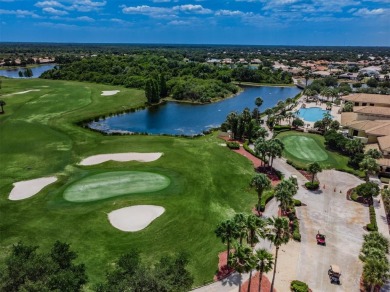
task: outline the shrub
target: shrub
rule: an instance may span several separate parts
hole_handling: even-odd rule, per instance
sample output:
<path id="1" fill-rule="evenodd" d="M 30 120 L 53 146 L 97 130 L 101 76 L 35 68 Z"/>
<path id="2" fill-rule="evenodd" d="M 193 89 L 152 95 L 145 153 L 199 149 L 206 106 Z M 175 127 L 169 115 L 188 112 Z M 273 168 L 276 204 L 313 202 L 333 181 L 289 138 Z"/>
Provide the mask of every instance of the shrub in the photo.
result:
<path id="1" fill-rule="evenodd" d="M 290 287 L 291 291 L 296 292 L 308 292 L 309 290 L 309 288 L 307 284 L 301 281 L 297 280 L 293 280 L 290 285 Z"/>
<path id="2" fill-rule="evenodd" d="M 293 199 L 294 201 L 294 206 L 302 206 L 302 205 L 301 201 L 297 199 Z"/>
<path id="3" fill-rule="evenodd" d="M 352 201 L 353 201 L 357 202 L 359 197 L 359 195 L 354 191 L 353 191 L 350 197 Z"/>
<path id="4" fill-rule="evenodd" d="M 317 190 L 319 187 L 319 182 L 306 182 L 305 185 L 308 190 Z"/>
<path id="5" fill-rule="evenodd" d="M 301 236 L 299 228 L 299 223 L 298 219 L 294 219 L 293 222 L 293 227 L 292 225 L 293 231 L 293 236 L 292 234 L 293 239 L 300 242 L 301 240 Z"/>
<path id="6" fill-rule="evenodd" d="M 277 170 L 275 170 L 276 176 L 277 174 L 278 179 L 282 180 L 284 176 L 284 175 L 281 171 Z"/>
<path id="7" fill-rule="evenodd" d="M 227 147 L 229 147 L 231 149 L 239 149 L 240 147 L 239 143 L 237 142 L 226 142 Z"/>
<path id="8" fill-rule="evenodd" d="M 265 209 L 266 204 L 274 197 L 274 191 L 272 190 L 268 191 L 267 191 L 263 193 L 261 203 L 260 210 L 262 213 Z"/>
<path id="9" fill-rule="evenodd" d="M 367 230 L 370 231 L 378 231 L 378 227 L 377 226 L 375 210 L 374 206 L 371 206 L 369 207 L 370 223 L 366 225 Z"/>

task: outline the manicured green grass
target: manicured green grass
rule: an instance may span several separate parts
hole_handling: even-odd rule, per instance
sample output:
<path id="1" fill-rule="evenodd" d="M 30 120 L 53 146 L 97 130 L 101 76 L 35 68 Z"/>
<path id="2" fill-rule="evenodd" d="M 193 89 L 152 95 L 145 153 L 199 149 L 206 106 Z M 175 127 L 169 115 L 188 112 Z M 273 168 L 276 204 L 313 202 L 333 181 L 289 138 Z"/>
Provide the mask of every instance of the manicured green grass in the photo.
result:
<path id="1" fill-rule="evenodd" d="M 308 165 L 313 162 L 317 162 L 324 168 L 329 169 L 333 168 L 350 172 L 354 170 L 347 165 L 349 158 L 338 153 L 329 151 L 325 148 L 325 141 L 323 136 L 314 134 L 291 131 L 279 133 L 277 136 L 285 145 L 285 149 L 283 152 L 284 157 L 292 162 L 296 166 L 302 168 L 307 168 Z"/>
<path id="2" fill-rule="evenodd" d="M 310 162 L 316 162 L 324 161 L 328 159 L 328 155 L 326 151 L 322 149 L 320 145 L 311 137 L 304 136 L 300 135 L 292 135 L 288 136 L 283 136 L 282 140 L 285 146 L 285 151 L 299 159 L 304 160 Z"/>
<path id="3" fill-rule="evenodd" d="M 168 177 L 153 173 L 136 171 L 118 171 L 114 172 L 107 172 L 90 176 L 80 180 L 73 184 L 65 190 L 64 195 L 65 199 L 72 202 L 84 202 L 95 201 L 109 198 L 123 195 L 127 195 L 135 193 L 147 193 L 159 191 L 169 186 L 170 180 Z"/>
<path id="4" fill-rule="evenodd" d="M 138 248 L 146 262 L 153 262 L 163 255 L 185 250 L 190 256 L 190 269 L 195 278 L 195 286 L 211 280 L 217 268 L 217 254 L 225 248 L 213 232 L 218 223 L 237 212 L 249 212 L 257 200 L 257 194 L 248 186 L 253 172 L 253 166 L 247 159 L 219 145 L 221 141 L 214 135 L 194 139 L 162 136 L 106 136 L 78 127 L 75 123 L 84 119 L 143 105 L 145 100 L 143 91 L 110 86 L 64 81 L 3 79 L 0 99 L 6 100 L 5 114 L 0 115 L 0 250 L 0 265 L 4 264 L 4 258 L 10 250 L 12 245 L 20 241 L 50 249 L 56 240 L 66 241 L 79 255 L 79 260 L 85 263 L 90 280 L 90 286 L 102 279 L 115 260 L 131 248 Z M 150 172 L 169 178 L 171 185 L 158 191 L 119 196 L 91 202 L 75 203 L 63 199 L 64 191 L 78 181 L 102 173 L 117 171 L 131 171 Z M 107 213 L 120 208 L 139 204 L 163 206 L 166 210 L 163 216 L 142 231 L 131 233 L 122 232 L 112 227 L 107 218 Z M 108 162 L 92 166 L 77 165 L 82 159 L 91 155 L 124 152 L 164 152 L 163 156 L 156 161 L 145 163 L 133 161 L 129 162 Z M 55 175 L 60 179 L 29 199 L 18 201 L 11 201 L 7 199 L 13 182 L 41 177 Z M 101 96 L 101 90 L 122 90 L 118 94 L 111 96 Z M 39 88 L 41 90 L 24 94 L 5 96 L 10 93 Z"/>

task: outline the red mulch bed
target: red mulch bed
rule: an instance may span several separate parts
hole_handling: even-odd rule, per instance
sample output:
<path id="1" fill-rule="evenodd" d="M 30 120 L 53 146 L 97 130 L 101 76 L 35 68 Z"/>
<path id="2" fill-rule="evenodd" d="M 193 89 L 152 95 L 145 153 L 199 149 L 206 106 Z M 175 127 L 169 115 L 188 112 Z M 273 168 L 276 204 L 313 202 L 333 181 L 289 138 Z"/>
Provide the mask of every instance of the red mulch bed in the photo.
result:
<path id="1" fill-rule="evenodd" d="M 311 181 L 312 177 L 312 173 L 311 175 L 309 172 L 302 170 L 297 170 L 309 181 Z"/>
<path id="2" fill-rule="evenodd" d="M 257 216 L 260 217 L 262 216 L 262 212 L 258 212 L 258 211 L 255 207 L 253 208 L 252 209 L 252 213 Z"/>
<path id="3" fill-rule="evenodd" d="M 260 273 L 257 272 L 252 278 L 250 292 L 258 292 L 259 278 Z M 261 291 L 270 291 L 271 285 L 271 284 L 267 277 L 263 274 L 262 278 L 261 287 Z M 241 287 L 241 291 L 244 292 L 248 291 L 248 287 L 249 281 L 245 281 Z M 276 292 L 276 289 L 273 289 L 274 292 Z"/>
<path id="4" fill-rule="evenodd" d="M 228 268 L 226 262 L 227 264 L 227 251 L 226 251 L 219 253 L 218 258 L 219 256 L 218 270 L 217 274 L 214 277 L 214 281 L 218 281 L 223 279 L 230 275 L 230 274 L 235 271 L 231 268 Z M 233 251 L 235 250 L 230 250 Z"/>

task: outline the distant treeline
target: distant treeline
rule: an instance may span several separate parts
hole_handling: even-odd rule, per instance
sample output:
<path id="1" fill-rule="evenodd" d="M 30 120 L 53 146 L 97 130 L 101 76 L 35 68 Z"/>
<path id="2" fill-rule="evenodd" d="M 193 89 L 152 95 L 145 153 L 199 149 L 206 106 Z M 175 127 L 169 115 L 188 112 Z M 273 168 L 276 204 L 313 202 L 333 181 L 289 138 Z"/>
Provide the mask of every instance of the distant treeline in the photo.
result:
<path id="1" fill-rule="evenodd" d="M 216 98 L 223 98 L 238 92 L 238 87 L 230 82 L 233 80 L 277 84 L 288 84 L 292 82 L 290 74 L 278 70 L 274 71 L 267 67 L 252 68 L 241 66 L 233 68 L 226 66 L 203 63 L 190 61 L 179 54 L 173 52 L 168 56 L 145 53 L 122 56 L 110 55 L 101 55 L 83 58 L 67 56 L 56 57 L 56 62 L 62 65 L 44 73 L 40 78 L 95 82 L 114 85 L 121 85 L 126 87 L 144 89 L 148 91 L 152 86 L 152 91 L 159 92 L 159 88 L 154 89 L 153 84 L 161 84 L 161 80 L 164 80 L 164 92 L 161 97 L 170 96 L 178 100 L 189 100 L 203 102 L 208 102 Z"/>

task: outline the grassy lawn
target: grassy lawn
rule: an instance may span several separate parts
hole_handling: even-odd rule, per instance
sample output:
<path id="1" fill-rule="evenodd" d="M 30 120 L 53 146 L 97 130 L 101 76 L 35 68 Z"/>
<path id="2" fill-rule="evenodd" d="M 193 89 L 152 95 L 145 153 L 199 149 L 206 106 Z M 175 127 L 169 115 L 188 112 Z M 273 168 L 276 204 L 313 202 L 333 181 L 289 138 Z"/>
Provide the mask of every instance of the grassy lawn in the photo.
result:
<path id="1" fill-rule="evenodd" d="M 143 105 L 145 100 L 143 91 L 110 86 L 66 81 L 3 79 L 0 99 L 6 101 L 5 114 L 0 115 L 0 249 L 0 266 L 13 244 L 22 241 L 48 249 L 57 239 L 70 243 L 73 249 L 78 252 L 80 261 L 86 263 L 91 285 L 99 281 L 117 258 L 132 247 L 139 249 L 146 261 L 153 262 L 162 255 L 184 250 L 189 253 L 191 260 L 190 268 L 195 278 L 195 286 L 211 280 L 217 268 L 217 253 L 225 249 L 213 232 L 219 222 L 236 212 L 249 211 L 255 204 L 257 196 L 248 186 L 254 168 L 246 158 L 220 146 L 220 141 L 215 134 L 195 139 L 160 136 L 106 136 L 75 126 L 76 122 L 87 118 Z M 126 190 L 119 188 L 120 195 L 87 202 L 71 202 L 64 199 L 64 192 L 82 180 L 93 181 L 96 175 L 113 176 L 107 173 L 120 171 L 147 172 L 163 178 L 158 189 L 150 189 L 147 193 L 126 191 L 130 195 L 122 195 Z M 131 233 L 122 232 L 109 225 L 107 213 L 117 209 L 138 204 L 148 204 L 162 206 L 166 210 L 164 214 L 142 231 Z M 124 152 L 164 152 L 163 156 L 156 161 L 145 163 L 133 161 L 129 162 L 108 162 L 92 166 L 80 166 L 76 164 L 90 155 Z M 33 197 L 19 201 L 8 201 L 8 195 L 14 182 L 52 175 L 58 176 L 59 180 Z M 101 96 L 101 90 L 121 90 L 114 96 Z M 28 90 L 40 90 L 16 95 L 8 94 Z M 111 192 L 118 191 L 118 186 L 112 187 Z M 105 186 L 108 191 L 112 186 Z"/>
<path id="2" fill-rule="evenodd" d="M 296 167 L 305 168 L 311 163 L 316 161 L 324 168 L 329 169 L 331 168 L 348 171 L 352 171 L 354 170 L 347 165 L 349 158 L 338 153 L 337 152 L 329 151 L 325 148 L 325 141 L 323 136 L 314 134 L 291 131 L 283 132 L 277 135 L 277 138 L 281 139 L 285 146 L 285 150 L 283 152 L 283 156 L 287 159 L 293 162 Z"/>

